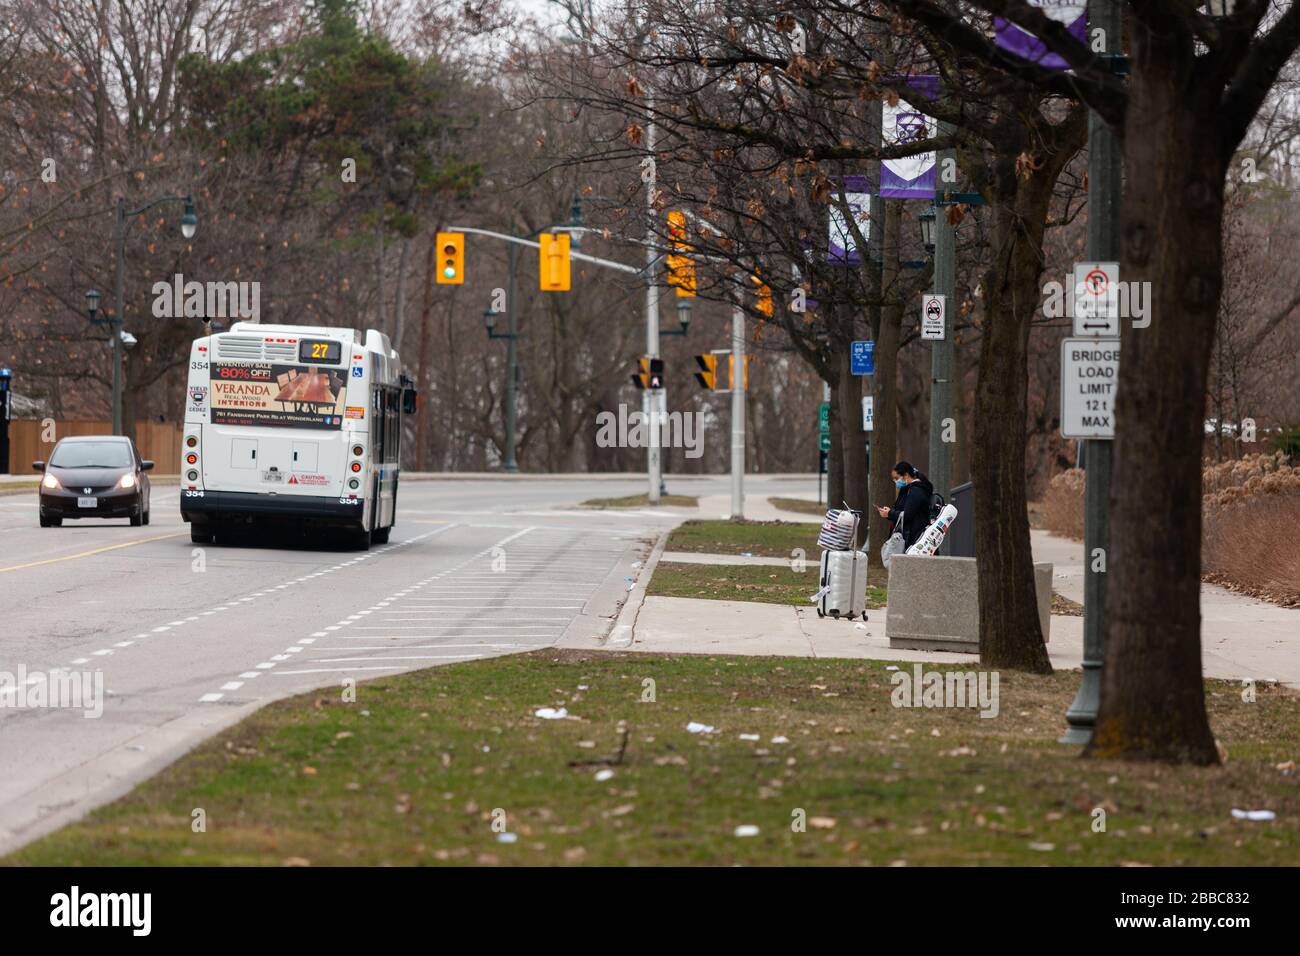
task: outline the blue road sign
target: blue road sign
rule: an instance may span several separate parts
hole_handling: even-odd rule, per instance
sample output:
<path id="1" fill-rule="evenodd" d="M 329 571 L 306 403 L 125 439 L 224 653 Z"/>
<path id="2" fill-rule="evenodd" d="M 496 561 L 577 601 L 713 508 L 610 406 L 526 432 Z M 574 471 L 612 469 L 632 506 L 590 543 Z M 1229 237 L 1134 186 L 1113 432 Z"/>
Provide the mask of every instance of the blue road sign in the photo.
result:
<path id="1" fill-rule="evenodd" d="M 874 371 L 874 341 L 853 341 L 851 345 L 851 373 L 855 375 L 872 375 Z"/>

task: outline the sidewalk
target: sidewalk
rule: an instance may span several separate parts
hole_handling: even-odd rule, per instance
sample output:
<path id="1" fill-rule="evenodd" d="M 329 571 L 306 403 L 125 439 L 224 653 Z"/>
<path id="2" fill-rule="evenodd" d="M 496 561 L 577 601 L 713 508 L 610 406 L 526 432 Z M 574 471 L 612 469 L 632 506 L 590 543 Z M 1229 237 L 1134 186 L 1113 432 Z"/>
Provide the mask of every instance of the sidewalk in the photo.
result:
<path id="1" fill-rule="evenodd" d="M 769 504 L 767 495 L 745 493 L 743 509 L 745 519 L 751 521 L 765 521 L 806 522 L 820 524 L 824 518 L 824 514 L 816 515 L 780 510 Z M 700 496 L 698 506 L 698 515 L 692 516 L 702 519 L 730 519 L 731 499 L 729 494 Z M 772 497 L 796 498 L 811 501 L 815 500 L 815 495 L 794 492 Z"/>
<path id="2" fill-rule="evenodd" d="M 811 602 L 806 608 L 771 604 L 648 596 L 636 614 L 628 651 L 854 658 L 942 663 L 976 661 L 975 655 L 891 649 L 885 637 L 886 609 L 870 611 L 866 624 L 818 618 Z M 1300 655 L 1295 644 L 1300 637 L 1300 609 L 1282 608 L 1205 584 L 1201 590 L 1203 667 L 1206 677 L 1278 681 L 1300 689 Z M 1073 600 L 1082 602 L 1083 546 L 1036 530 L 1032 534 L 1035 559 L 1054 563 L 1054 590 Z M 1053 615 L 1047 649 L 1055 669 L 1069 669 L 1081 666 L 1083 617 Z M 725 564 L 783 564 L 785 560 L 666 552 L 662 560 Z M 817 590 L 809 574 L 809 595 Z"/>

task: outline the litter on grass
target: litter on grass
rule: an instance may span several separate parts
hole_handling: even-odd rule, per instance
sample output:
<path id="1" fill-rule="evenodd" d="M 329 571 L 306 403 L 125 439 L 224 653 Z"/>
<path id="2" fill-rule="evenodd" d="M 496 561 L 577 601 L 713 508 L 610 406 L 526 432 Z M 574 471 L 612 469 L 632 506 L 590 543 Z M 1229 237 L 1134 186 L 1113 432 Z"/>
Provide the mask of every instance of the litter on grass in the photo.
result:
<path id="1" fill-rule="evenodd" d="M 1255 821 L 1267 821 L 1274 820 L 1276 816 L 1275 812 L 1270 810 L 1243 810 L 1236 808 L 1232 808 L 1231 813 L 1234 818 Z"/>
<path id="2" fill-rule="evenodd" d="M 613 778 L 615 774 L 613 770 L 607 769 L 603 769 L 594 774 L 594 779 L 598 782 L 603 782 Z"/>
<path id="3" fill-rule="evenodd" d="M 750 837 L 758 835 L 759 831 L 759 827 L 755 825 L 740 825 L 735 828 L 734 833 L 735 837 Z"/>
<path id="4" fill-rule="evenodd" d="M 516 833 L 506 832 L 497 834 L 497 841 L 501 843 L 507 843 L 511 844 L 517 842 L 518 836 Z"/>
<path id="5" fill-rule="evenodd" d="M 760 740 L 760 736 L 756 734 L 743 733 L 739 735 L 739 739 L 743 740 L 752 741 L 756 741 Z"/>
<path id="6" fill-rule="evenodd" d="M 534 716 L 543 719 L 551 720 L 558 719 L 562 719 L 568 716 L 567 708 L 562 707 L 558 708 L 544 707 L 535 711 Z"/>
<path id="7" fill-rule="evenodd" d="M 686 728 L 689 733 L 697 734 L 700 733 L 712 733 L 716 729 L 712 726 L 692 721 L 687 724 Z"/>

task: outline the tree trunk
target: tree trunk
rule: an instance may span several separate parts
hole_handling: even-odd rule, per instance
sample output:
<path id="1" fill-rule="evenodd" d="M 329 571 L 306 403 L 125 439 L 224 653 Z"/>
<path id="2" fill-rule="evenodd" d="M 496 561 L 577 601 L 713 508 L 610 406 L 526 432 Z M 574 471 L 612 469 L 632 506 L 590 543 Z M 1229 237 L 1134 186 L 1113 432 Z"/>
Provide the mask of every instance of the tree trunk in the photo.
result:
<path id="1" fill-rule="evenodd" d="M 1222 215 L 1226 161 L 1217 128 L 1216 97 L 1199 97 L 1188 81 L 1193 51 L 1173 39 L 1136 27 L 1128 113 L 1121 281 L 1150 282 L 1151 322 L 1145 329 L 1123 322 L 1110 505 L 1111 537 L 1104 662 L 1098 718 L 1086 755 L 1212 764 L 1219 761 L 1205 708 L 1200 641 L 1201 457 L 1207 379 L 1222 281 Z"/>
<path id="2" fill-rule="evenodd" d="M 1030 323 L 1039 299 L 1041 271 L 1041 240 L 1054 177 L 1037 175 L 1015 187 L 1015 173 L 1003 171 L 1001 195 L 1016 197 L 996 203 L 992 209 L 992 264 L 985 278 L 983 329 L 975 406 L 975 431 L 971 470 L 974 489 L 976 553 L 978 573 L 980 660 L 986 666 L 1050 674 L 1051 669 L 1038 614 L 1025 487 L 1027 364 Z"/>
<path id="3" fill-rule="evenodd" d="M 382 331 L 386 329 L 386 316 L 384 284 L 384 265 L 385 255 L 384 226 L 382 218 L 376 232 L 377 245 L 375 265 L 376 269 L 376 319 L 375 328 Z"/>
<path id="4" fill-rule="evenodd" d="M 874 353 L 875 369 L 871 381 L 874 406 L 874 425 L 871 433 L 870 496 L 866 517 L 872 532 L 868 555 L 869 567 L 880 567 L 879 546 L 892 534 L 892 525 L 872 510 L 877 505 L 892 505 L 897 495 L 889 473 L 898 458 L 897 374 L 903 307 L 897 287 L 900 276 L 898 258 L 901 227 L 901 200 L 885 200 L 882 257 L 880 325 L 876 333 Z"/>
<path id="5" fill-rule="evenodd" d="M 827 383 L 830 389 L 829 448 L 827 455 L 827 508 L 839 508 L 846 495 L 845 491 L 843 442 L 841 436 L 841 430 L 837 423 L 840 412 L 837 397 L 837 383 L 843 372 Z M 838 370 L 838 365 L 833 362 L 831 364 Z"/>
<path id="6" fill-rule="evenodd" d="M 396 287 L 392 341 L 392 347 L 400 353 L 405 330 L 406 318 L 407 283 L 411 251 L 414 243 L 412 239 L 404 239 L 400 250 Z"/>

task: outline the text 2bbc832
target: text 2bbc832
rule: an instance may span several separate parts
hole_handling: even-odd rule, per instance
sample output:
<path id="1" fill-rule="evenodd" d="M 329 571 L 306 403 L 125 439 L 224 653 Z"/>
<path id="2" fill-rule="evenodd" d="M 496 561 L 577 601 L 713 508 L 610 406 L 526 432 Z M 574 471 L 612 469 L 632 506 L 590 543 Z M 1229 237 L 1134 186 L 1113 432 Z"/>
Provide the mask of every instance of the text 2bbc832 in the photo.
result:
<path id="1" fill-rule="evenodd" d="M 360 547 L 387 542 L 395 517 L 403 412 L 415 411 L 416 395 L 400 372 L 400 360 L 384 333 L 337 328 L 265 325 L 240 322 L 227 331 L 196 339 L 191 349 L 180 467 L 182 515 L 195 543 L 209 543 L 232 531 L 278 521 L 343 530 Z"/>

